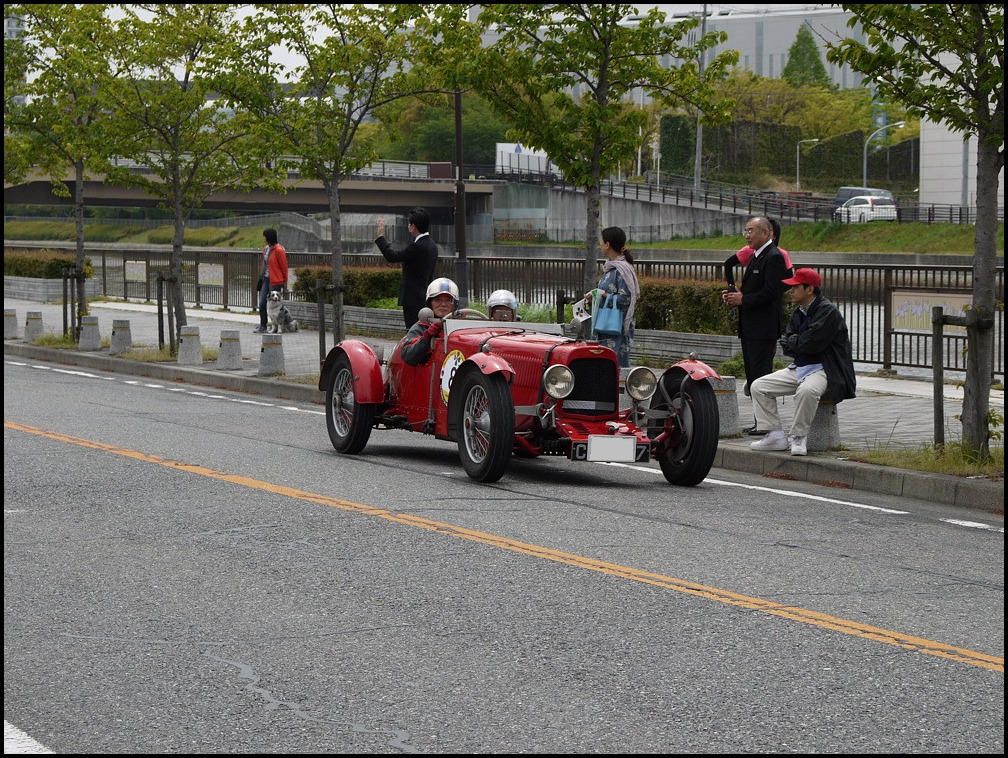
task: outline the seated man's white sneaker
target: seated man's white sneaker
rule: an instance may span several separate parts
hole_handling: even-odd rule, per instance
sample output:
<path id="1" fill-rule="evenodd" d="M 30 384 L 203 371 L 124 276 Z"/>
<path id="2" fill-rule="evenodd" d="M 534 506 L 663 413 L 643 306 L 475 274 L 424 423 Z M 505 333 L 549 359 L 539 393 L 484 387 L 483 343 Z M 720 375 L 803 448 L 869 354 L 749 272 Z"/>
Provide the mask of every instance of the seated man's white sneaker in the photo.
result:
<path id="1" fill-rule="evenodd" d="M 806 437 L 802 436 L 797 436 L 792 439 L 790 451 L 791 456 L 803 456 L 807 455 L 807 446 Z"/>
<path id="2" fill-rule="evenodd" d="M 751 449 L 762 451 L 784 451 L 788 449 L 788 444 L 787 437 L 783 431 L 779 430 L 769 431 L 761 440 L 750 443 Z"/>

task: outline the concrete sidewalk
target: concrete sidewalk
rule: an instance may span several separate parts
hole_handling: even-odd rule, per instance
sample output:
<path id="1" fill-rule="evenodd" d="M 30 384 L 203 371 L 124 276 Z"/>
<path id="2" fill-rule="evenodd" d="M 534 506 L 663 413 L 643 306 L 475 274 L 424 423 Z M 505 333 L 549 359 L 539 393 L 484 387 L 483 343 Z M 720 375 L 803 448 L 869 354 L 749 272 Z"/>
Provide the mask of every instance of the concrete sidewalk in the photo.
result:
<path id="1" fill-rule="evenodd" d="M 831 487 L 863 490 L 988 511 L 1003 509 L 1004 481 L 944 476 L 858 463 L 845 459 L 849 452 L 898 447 L 916 448 L 935 439 L 933 384 L 917 380 L 858 375 L 857 397 L 838 405 L 841 450 L 792 457 L 787 453 L 758 453 L 749 448 L 752 436 L 721 437 L 715 467 L 764 475 L 778 480 L 795 479 Z M 5 298 L 5 355 L 45 360 L 166 380 L 173 380 L 303 402 L 325 402 L 314 381 L 305 383 L 304 378 L 317 379 L 324 352 L 333 346 L 331 334 L 320 336 L 317 331 L 301 331 L 281 335 L 283 374 L 260 377 L 260 357 L 266 337 L 275 343 L 277 336 L 253 333 L 259 317 L 257 313 L 187 309 L 187 326 L 198 328 L 201 346 L 218 348 L 222 330 L 238 331 L 241 345 L 241 368 L 218 370 L 214 361 L 187 367 L 176 362 L 144 363 L 111 356 L 107 348 L 95 351 L 39 348 L 24 340 L 29 313 L 41 314 L 42 331 L 63 334 L 64 305 Z M 101 338 L 110 338 L 114 320 L 128 320 L 133 347 L 158 348 L 160 334 L 167 336 L 167 323 L 160 324 L 156 306 L 141 303 L 96 301 L 89 303 L 90 314 L 97 317 Z M 951 385 L 942 386 L 946 442 L 961 438 L 962 388 Z M 738 386 L 740 427 L 752 425 L 751 403 Z M 1004 415 L 1004 391 L 991 391 L 991 407 Z M 781 416 L 785 426 L 791 421 L 790 399 L 784 399 Z M 383 346 L 388 356 L 396 341 L 361 338 Z M 12 328 L 11 317 L 16 321 L 16 336 L 7 337 Z"/>

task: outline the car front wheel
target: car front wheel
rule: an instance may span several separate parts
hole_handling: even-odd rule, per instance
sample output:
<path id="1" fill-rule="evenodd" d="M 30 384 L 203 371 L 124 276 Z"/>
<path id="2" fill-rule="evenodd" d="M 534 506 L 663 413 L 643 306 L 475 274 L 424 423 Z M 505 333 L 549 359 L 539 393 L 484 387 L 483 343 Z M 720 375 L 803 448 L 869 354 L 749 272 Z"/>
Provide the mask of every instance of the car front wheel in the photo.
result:
<path id="1" fill-rule="evenodd" d="M 357 454 L 365 447 L 371 432 L 377 408 L 374 404 L 358 403 L 355 398 L 353 379 L 353 370 L 349 358 L 344 354 L 337 359 L 326 392 L 326 411 L 327 429 L 332 445 L 340 453 Z"/>
<path id="2" fill-rule="evenodd" d="M 711 469 L 717 450 L 720 423 L 716 395 L 709 382 L 703 380 L 698 382 L 686 381 L 682 387 L 677 386 L 674 392 L 668 393 L 661 389 L 652 399 L 652 409 L 669 412 L 669 416 L 664 421 L 663 427 L 649 427 L 648 432 L 652 440 L 664 433 L 665 437 L 655 451 L 661 469 L 668 483 L 692 487 L 703 481 Z"/>
<path id="3" fill-rule="evenodd" d="M 510 460 L 514 443 L 514 406 L 505 379 L 499 374 L 484 375 L 475 370 L 462 378 L 459 388 L 452 387 L 452 393 L 459 392 L 460 401 L 457 408 L 458 447 L 462 464 L 467 474 L 475 480 L 486 483 L 497 481 L 503 474 Z"/>

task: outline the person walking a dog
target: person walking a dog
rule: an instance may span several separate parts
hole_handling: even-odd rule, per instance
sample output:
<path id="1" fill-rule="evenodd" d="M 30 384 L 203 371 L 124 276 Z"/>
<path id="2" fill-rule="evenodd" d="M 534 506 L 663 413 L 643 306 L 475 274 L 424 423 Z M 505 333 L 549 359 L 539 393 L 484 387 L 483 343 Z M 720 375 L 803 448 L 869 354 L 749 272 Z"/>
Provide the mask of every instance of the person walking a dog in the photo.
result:
<path id="1" fill-rule="evenodd" d="M 377 223 L 378 236 L 375 243 L 386 260 L 403 264 L 399 298 L 399 303 L 403 309 L 404 324 L 407 329 L 417 321 L 419 312 L 425 303 L 425 288 L 433 278 L 438 256 L 438 247 L 429 235 L 430 217 L 426 209 L 418 207 L 412 209 L 407 216 L 408 229 L 414 240 L 401 250 L 394 251 L 385 237 L 385 222 L 383 218 L 378 218 Z"/>
<path id="2" fill-rule="evenodd" d="M 279 291 L 282 295 L 288 280 L 288 265 L 286 252 L 283 246 L 278 243 L 278 235 L 276 229 L 268 228 L 263 231 L 264 245 L 262 255 L 262 265 L 258 291 L 258 299 L 260 323 L 253 331 L 257 333 L 266 333 L 268 326 L 268 309 L 269 295 L 271 291 Z"/>

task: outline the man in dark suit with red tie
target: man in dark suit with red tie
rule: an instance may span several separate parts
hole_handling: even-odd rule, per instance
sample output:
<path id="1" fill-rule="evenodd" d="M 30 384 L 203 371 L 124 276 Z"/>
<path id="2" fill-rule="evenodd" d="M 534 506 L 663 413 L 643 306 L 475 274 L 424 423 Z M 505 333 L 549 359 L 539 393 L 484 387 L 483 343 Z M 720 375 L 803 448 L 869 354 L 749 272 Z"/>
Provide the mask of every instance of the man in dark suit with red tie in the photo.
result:
<path id="1" fill-rule="evenodd" d="M 781 282 L 788 276 L 786 260 L 773 241 L 773 229 L 768 217 L 754 216 L 745 223 L 744 235 L 749 246 L 755 251 L 744 272 L 739 291 L 724 290 L 722 294 L 725 303 L 738 309 L 739 334 L 747 383 L 745 395 L 749 396 L 749 388 L 756 379 L 773 372 L 773 363 L 777 348 L 777 342 L 783 331 L 783 294 L 789 287 Z M 747 432 L 756 435 L 768 431 L 757 429 L 755 422 Z"/>

